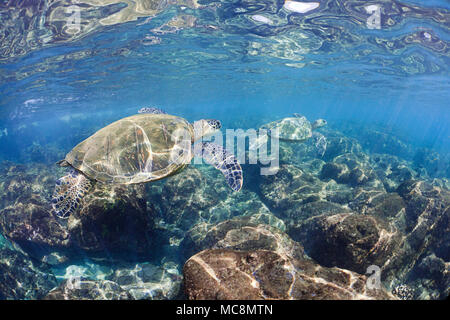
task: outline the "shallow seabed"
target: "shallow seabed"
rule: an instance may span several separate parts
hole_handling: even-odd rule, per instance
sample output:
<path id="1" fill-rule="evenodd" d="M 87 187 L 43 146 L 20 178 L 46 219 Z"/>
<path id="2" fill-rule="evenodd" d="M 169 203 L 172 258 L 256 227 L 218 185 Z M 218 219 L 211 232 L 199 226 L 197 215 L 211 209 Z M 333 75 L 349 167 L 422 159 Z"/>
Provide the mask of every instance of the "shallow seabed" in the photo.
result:
<path id="1" fill-rule="evenodd" d="M 450 111 L 449 44 L 450 6 L 447 1 L 340 0 L 296 1 L 124 0 L 2 1 L 0 11 L 0 299 L 424 299 L 446 299 L 450 286 Z M 248 154 L 242 163 L 244 185 L 240 192 L 231 191 L 220 172 L 207 164 L 192 164 L 178 174 L 153 183 L 133 185 L 108 185 L 97 183 L 82 200 L 82 206 L 67 219 L 60 219 L 52 213 L 51 201 L 55 183 L 67 170 L 54 164 L 79 143 L 112 122 L 152 105 L 192 122 L 204 118 L 221 119 L 223 134 L 229 129 L 251 130 L 298 113 L 312 122 L 322 117 L 328 124 L 316 130 L 326 141 L 325 149 L 313 138 L 300 142 L 279 141 L 279 162 L 268 176 L 260 174 L 267 164 L 250 164 Z"/>

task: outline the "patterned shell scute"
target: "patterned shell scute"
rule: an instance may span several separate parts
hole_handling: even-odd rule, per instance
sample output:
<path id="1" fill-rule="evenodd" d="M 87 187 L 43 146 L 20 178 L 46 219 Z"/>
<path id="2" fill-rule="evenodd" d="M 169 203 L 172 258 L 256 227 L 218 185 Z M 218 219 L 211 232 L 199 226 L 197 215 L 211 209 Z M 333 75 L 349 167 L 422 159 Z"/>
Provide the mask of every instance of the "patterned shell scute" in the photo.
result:
<path id="1" fill-rule="evenodd" d="M 312 137 L 312 127 L 309 121 L 303 116 L 301 117 L 290 117 L 275 121 L 267 124 L 262 127 L 264 129 L 270 130 L 270 134 L 276 138 L 284 140 L 303 141 Z M 277 132 L 278 130 L 278 134 L 274 134 Z"/>
<path id="2" fill-rule="evenodd" d="M 191 161 L 191 149 L 193 134 L 192 126 L 183 118 L 165 114 L 137 114 L 117 121 L 101 129 L 78 145 L 68 153 L 65 159 L 75 168 L 84 173 L 87 177 L 101 182 L 110 183 L 127 184 L 142 183 L 157 180 L 176 172 Z"/>

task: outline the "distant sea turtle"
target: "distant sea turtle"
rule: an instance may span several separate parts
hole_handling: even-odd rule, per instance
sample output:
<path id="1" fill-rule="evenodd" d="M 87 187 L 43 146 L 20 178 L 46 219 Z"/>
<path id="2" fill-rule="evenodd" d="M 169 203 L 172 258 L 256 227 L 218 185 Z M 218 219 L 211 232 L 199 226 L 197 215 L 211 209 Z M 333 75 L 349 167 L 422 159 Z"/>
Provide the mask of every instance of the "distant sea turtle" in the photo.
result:
<path id="1" fill-rule="evenodd" d="M 328 123 L 323 119 L 319 119 L 311 123 L 305 117 L 298 114 L 294 113 L 293 117 L 289 117 L 279 120 L 274 121 L 264 125 L 260 129 L 267 129 L 267 135 L 263 135 L 258 139 L 256 144 L 252 147 L 259 147 L 267 142 L 268 135 L 275 138 L 286 141 L 293 141 L 302 142 L 312 137 L 318 153 L 321 157 L 325 153 L 327 142 L 326 138 L 321 134 L 313 130 L 324 126 Z"/>
<path id="2" fill-rule="evenodd" d="M 208 163 L 212 165 L 223 173 L 229 186 L 235 191 L 240 191 L 243 181 L 243 175 L 241 167 L 234 155 L 218 145 L 206 142 L 194 143 L 206 135 L 212 134 L 221 128 L 221 123 L 217 120 L 199 120 L 191 124 L 181 117 L 170 115 L 157 108 L 142 108 L 138 114 L 121 119 L 101 129 L 72 149 L 65 158 L 57 163 L 62 166 L 71 168 L 70 172 L 65 176 L 57 180 L 52 200 L 53 209 L 56 215 L 63 218 L 67 217 L 79 207 L 82 197 L 88 192 L 94 182 L 117 184 L 132 184 L 149 182 L 165 178 L 178 172 L 190 163 L 194 155 L 202 157 Z"/>

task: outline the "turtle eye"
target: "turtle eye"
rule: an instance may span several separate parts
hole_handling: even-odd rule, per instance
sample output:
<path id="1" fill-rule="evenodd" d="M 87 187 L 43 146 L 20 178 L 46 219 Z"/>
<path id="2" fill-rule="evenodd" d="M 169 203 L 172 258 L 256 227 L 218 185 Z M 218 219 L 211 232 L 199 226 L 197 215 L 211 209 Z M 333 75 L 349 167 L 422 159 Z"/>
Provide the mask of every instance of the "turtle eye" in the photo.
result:
<path id="1" fill-rule="evenodd" d="M 217 129 L 217 130 L 221 128 L 221 122 L 219 120 L 209 119 L 211 120 L 207 120 L 207 122 L 213 129 Z"/>

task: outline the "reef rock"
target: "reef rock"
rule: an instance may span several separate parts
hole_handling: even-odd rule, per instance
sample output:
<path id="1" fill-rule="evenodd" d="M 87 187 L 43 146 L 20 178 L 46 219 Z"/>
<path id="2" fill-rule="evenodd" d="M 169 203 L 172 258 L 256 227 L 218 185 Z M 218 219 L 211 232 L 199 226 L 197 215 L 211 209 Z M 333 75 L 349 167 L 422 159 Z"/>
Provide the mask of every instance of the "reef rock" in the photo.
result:
<path id="1" fill-rule="evenodd" d="M 315 216 L 307 220 L 297 228 L 292 228 L 289 234 L 293 239 L 302 243 L 309 256 L 322 265 L 329 267 L 336 266 L 365 274 L 369 266 L 375 265 L 381 268 L 389 259 L 393 251 L 398 247 L 401 235 L 396 229 L 376 218 L 371 216 L 354 214 L 355 213 L 341 213 L 343 214 Z"/>
<path id="2" fill-rule="evenodd" d="M 295 228 L 303 222 L 304 220 L 314 216 L 343 213 L 350 213 L 351 209 L 347 205 L 354 195 L 353 190 L 346 185 L 341 185 L 332 180 L 326 182 L 322 181 L 315 175 L 304 171 L 296 166 L 290 165 L 281 165 L 278 173 L 273 176 L 262 177 L 260 183 L 261 195 L 272 211 L 275 215 L 283 220 L 286 226 L 289 235 L 291 228 Z"/>
<path id="3" fill-rule="evenodd" d="M 290 255 L 297 258 L 303 256 L 303 247 L 290 239 L 287 235 L 278 228 L 267 224 L 258 219 L 253 216 L 247 216 L 225 221 L 215 225 L 204 228 L 198 228 L 202 225 L 199 225 L 188 232 L 181 245 L 184 256 L 188 258 L 196 253 L 206 249 L 229 249 L 247 251 L 262 249 Z"/>
<path id="4" fill-rule="evenodd" d="M 0 201 L 6 205 L 0 212 L 0 232 L 10 240 L 18 244 L 29 254 L 48 263 L 57 264 L 67 260 L 63 256 L 79 255 L 85 253 L 97 253 L 107 250 L 111 253 L 120 251 L 140 255 L 147 255 L 152 252 L 155 245 L 160 238 L 154 236 L 154 212 L 151 206 L 147 209 L 144 185 L 136 185 L 132 186 L 95 184 L 92 190 L 85 196 L 80 210 L 71 215 L 68 220 L 60 219 L 52 215 L 50 201 L 57 176 L 62 175 L 66 171 L 56 168 L 52 174 L 47 166 L 40 165 L 18 166 L 13 164 L 9 164 L 1 169 L 6 173 L 0 180 Z"/>
<path id="5" fill-rule="evenodd" d="M 282 165 L 276 175 L 263 176 L 260 187 L 261 191 L 264 198 L 272 208 L 279 210 L 284 209 L 288 209 L 295 204 L 298 205 L 320 200 L 321 198 L 321 193 L 324 184 L 313 175 L 308 173 L 293 165 Z"/>
<path id="6" fill-rule="evenodd" d="M 378 179 L 382 182 L 386 191 L 391 192 L 395 191 L 401 183 L 414 178 L 418 176 L 418 173 L 412 169 L 410 164 L 406 161 L 402 160 L 395 156 L 386 154 L 373 154 L 370 159 L 370 163 L 374 169 Z"/>
<path id="7" fill-rule="evenodd" d="M 354 200 L 349 203 L 349 207 L 353 209 L 354 211 L 359 213 L 377 217 L 386 221 L 394 221 L 399 222 L 401 216 L 404 214 L 406 205 L 403 199 L 396 193 L 387 193 L 379 191 L 362 191 L 355 195 Z M 400 227 L 401 223 L 395 223 Z"/>
<path id="8" fill-rule="evenodd" d="M 127 291 L 132 299 L 140 300 L 144 299 L 153 300 L 164 300 L 177 298 L 179 294 L 182 281 L 182 277 L 177 269 L 177 265 L 173 263 L 166 263 L 162 266 L 157 266 L 147 263 L 140 264 L 136 264 L 133 268 L 119 268 L 109 279 L 121 286 L 121 288 Z"/>
<path id="9" fill-rule="evenodd" d="M 10 240 L 15 242 L 21 245 L 25 248 L 36 249 L 43 246 L 50 247 L 67 247 L 69 242 L 69 234 L 65 228 L 55 216 L 50 213 L 50 205 L 42 200 L 38 195 L 34 194 L 30 196 L 24 195 L 19 196 L 14 205 L 11 205 L 0 211 L 0 230 L 2 234 Z"/>
<path id="10" fill-rule="evenodd" d="M 14 204 L 19 197 L 25 199 L 32 196 L 39 197 L 43 199 L 49 198 L 53 189 L 57 172 L 51 170 L 51 167 L 40 164 L 26 165 L 20 165 L 8 162 L 3 162 L 1 165 L 0 188 L 0 209 Z"/>
<path id="11" fill-rule="evenodd" d="M 409 180 L 403 183 L 398 187 L 397 192 L 402 198 L 405 203 L 405 211 L 396 218 L 397 226 L 402 226 L 405 234 L 399 247 L 393 253 L 388 263 L 384 266 L 382 276 L 394 288 L 400 285 L 407 285 L 415 289 L 414 296 L 420 299 L 442 299 L 448 297 L 448 285 L 449 281 L 448 268 L 450 257 L 450 192 L 422 181 Z"/>
<path id="12" fill-rule="evenodd" d="M 361 145 L 359 143 L 356 139 L 345 136 L 340 133 L 336 132 L 332 132 L 330 131 L 327 135 L 327 147 L 325 152 L 323 156 L 323 161 L 332 161 L 335 157 L 346 154 L 353 154 L 357 156 L 364 156 Z"/>
<path id="13" fill-rule="evenodd" d="M 57 287 L 50 291 L 44 299 L 47 300 L 128 300 L 132 298 L 128 292 L 120 287 L 118 284 L 112 281 L 104 280 L 97 280 L 76 279 L 72 280 L 66 280 Z"/>
<path id="14" fill-rule="evenodd" d="M 20 245 L 22 249 L 32 256 L 39 259 L 44 255 L 50 254 L 54 254 L 54 251 L 65 249 L 69 246 L 69 235 L 62 221 L 50 213 L 51 208 L 48 199 L 52 193 L 57 172 L 52 172 L 49 166 L 36 164 L 30 165 L 16 165 L 12 163 L 2 163 L 2 171 L 5 175 L 0 178 L 0 206 L 3 206 L 0 212 L 0 232 L 8 239 Z"/>
<path id="15" fill-rule="evenodd" d="M 413 163 L 418 170 L 425 169 L 428 176 L 433 178 L 436 177 L 445 177 L 450 178 L 450 157 L 449 155 L 441 157 L 441 155 L 435 151 L 431 150 L 427 148 L 421 148 L 417 150 L 413 158 Z"/>
<path id="16" fill-rule="evenodd" d="M 369 289 L 366 285 L 367 277 L 353 272 L 336 268 L 325 268 L 308 259 L 297 260 L 273 251 L 264 250 L 248 251 L 242 251 L 219 249 L 201 251 L 189 259 L 183 268 L 185 292 L 188 299 L 196 300 L 211 299 L 255 300 L 264 299 L 340 299 L 396 299 L 391 295 L 382 288 L 378 289 Z"/>
<path id="17" fill-rule="evenodd" d="M 368 157 L 357 156 L 352 154 L 344 154 L 334 158 L 333 162 L 329 162 L 324 165 L 320 173 L 320 179 L 328 181 L 330 179 L 332 179 L 339 183 L 347 184 L 354 187 L 369 184 L 374 187 L 379 187 L 382 182 L 377 181 L 375 172 L 368 162 Z"/>
<path id="18" fill-rule="evenodd" d="M 254 192 L 244 189 L 237 193 L 232 191 L 226 184 L 225 180 L 219 171 L 209 166 L 202 166 L 198 168 L 192 167 L 188 167 L 179 174 L 168 178 L 163 181 L 148 184 L 148 193 L 150 203 L 154 205 L 156 210 L 159 214 L 158 218 L 166 224 L 168 229 L 178 229 L 183 231 L 187 231 L 197 224 L 202 223 L 214 224 L 238 216 L 256 215 L 261 214 L 270 214 L 270 211 Z"/>
<path id="19" fill-rule="evenodd" d="M 388 154 L 401 157 L 405 159 L 411 159 L 413 152 L 413 148 L 408 142 L 401 139 L 391 132 L 386 132 L 386 128 L 380 129 L 373 126 L 353 124 L 347 124 L 343 131 L 344 133 L 355 137 L 361 144 L 364 149 L 370 153 Z"/>
<path id="20" fill-rule="evenodd" d="M 70 235 L 71 242 L 77 247 L 89 252 L 99 252 L 105 250 L 112 252 L 125 251 L 129 253 L 142 254 L 147 254 L 152 251 L 155 243 L 153 233 L 154 229 L 153 216 L 153 210 L 147 210 L 145 195 L 145 189 L 144 185 L 108 185 L 96 184 L 93 189 L 85 196 L 81 210 L 71 215 L 67 223 L 67 229 Z"/>
<path id="21" fill-rule="evenodd" d="M 0 247 L 0 300 L 9 299 L 42 299 L 51 289 L 57 285 L 56 279 L 46 265 L 39 263 L 33 261 L 21 252 L 5 247 Z"/>

